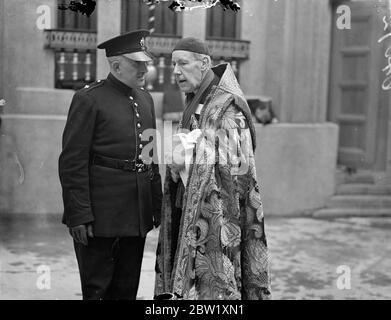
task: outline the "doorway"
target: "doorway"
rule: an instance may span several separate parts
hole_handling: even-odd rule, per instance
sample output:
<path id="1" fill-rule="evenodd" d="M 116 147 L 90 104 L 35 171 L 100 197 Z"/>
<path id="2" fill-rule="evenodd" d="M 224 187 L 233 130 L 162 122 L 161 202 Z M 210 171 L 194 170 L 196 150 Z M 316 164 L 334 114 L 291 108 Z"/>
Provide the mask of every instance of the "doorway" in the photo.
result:
<path id="1" fill-rule="evenodd" d="M 391 30 L 385 31 L 382 17 L 386 15 L 388 9 L 386 5 L 375 7 L 373 1 L 339 1 L 333 8 L 334 15 L 333 20 L 329 98 L 328 120 L 337 123 L 340 129 L 339 135 L 338 164 L 358 169 L 365 169 L 378 171 L 387 170 L 387 157 L 389 145 L 389 136 L 388 132 L 390 107 L 390 91 L 382 90 L 382 84 L 387 75 L 381 70 L 388 64 L 384 53 L 391 44 L 391 37 L 378 44 L 379 39 Z M 346 4 L 351 8 L 351 29 L 345 29 L 341 30 L 337 28 L 336 21 L 341 14 L 337 12 L 337 6 Z"/>

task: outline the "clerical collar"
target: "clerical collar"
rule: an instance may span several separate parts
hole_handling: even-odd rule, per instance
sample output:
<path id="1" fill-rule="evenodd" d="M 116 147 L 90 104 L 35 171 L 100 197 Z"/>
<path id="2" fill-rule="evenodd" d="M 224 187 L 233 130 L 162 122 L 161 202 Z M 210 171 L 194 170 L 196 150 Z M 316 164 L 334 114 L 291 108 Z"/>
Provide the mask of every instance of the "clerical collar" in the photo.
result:
<path id="1" fill-rule="evenodd" d="M 107 78 L 108 82 L 114 87 L 122 93 L 128 96 L 133 94 L 133 89 L 125 84 L 119 80 L 111 73 L 110 73 Z"/>

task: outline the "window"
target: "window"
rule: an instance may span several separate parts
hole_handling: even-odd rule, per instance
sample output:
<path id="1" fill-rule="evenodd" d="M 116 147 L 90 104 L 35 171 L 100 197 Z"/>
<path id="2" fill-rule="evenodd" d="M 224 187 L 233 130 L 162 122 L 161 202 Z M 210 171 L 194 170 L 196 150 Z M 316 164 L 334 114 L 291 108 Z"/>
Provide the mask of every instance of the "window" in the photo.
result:
<path id="1" fill-rule="evenodd" d="M 141 0 L 122 0 L 122 9 L 121 30 L 123 33 L 139 29 L 149 29 L 148 21 L 149 15 L 150 7 Z M 155 15 L 155 34 L 172 35 L 180 35 L 181 29 L 179 26 L 181 15 L 177 14 L 168 8 L 166 1 L 155 5 L 154 17 Z"/>
<path id="2" fill-rule="evenodd" d="M 224 11 L 221 6 L 217 5 L 207 10 L 207 17 L 206 38 L 226 38 L 235 39 L 240 37 L 240 32 L 239 28 L 240 24 L 240 11 L 236 12 L 228 9 Z"/>
<path id="3" fill-rule="evenodd" d="M 85 85 L 96 80 L 96 45 L 97 19 L 97 10 L 95 7 L 95 11 L 88 17 L 80 13 L 69 10 L 57 10 L 57 29 L 46 31 L 50 32 L 49 39 L 55 39 L 56 44 L 54 48 L 55 54 L 55 87 L 61 89 L 80 89 Z M 57 5 L 69 5 L 70 0 L 58 0 Z"/>

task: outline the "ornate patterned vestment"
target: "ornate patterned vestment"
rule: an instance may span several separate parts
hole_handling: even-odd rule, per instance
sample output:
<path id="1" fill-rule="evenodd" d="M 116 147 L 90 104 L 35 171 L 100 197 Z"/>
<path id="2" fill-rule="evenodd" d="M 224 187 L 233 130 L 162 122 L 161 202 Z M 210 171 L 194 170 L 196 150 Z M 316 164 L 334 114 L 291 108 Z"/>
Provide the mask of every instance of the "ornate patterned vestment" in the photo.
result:
<path id="1" fill-rule="evenodd" d="M 155 295 L 170 292 L 184 299 L 232 300 L 243 299 L 267 299 L 271 298 L 270 287 L 269 260 L 260 190 L 257 180 L 254 155 L 255 143 L 255 131 L 245 98 L 229 65 L 219 65 L 214 72 L 220 75 L 221 79 L 217 87 L 213 88 L 206 101 L 200 115 L 199 126 L 203 133 L 203 137 L 196 145 L 188 182 L 185 189 L 176 250 L 172 246 L 172 233 L 173 199 L 174 195 L 170 193 L 171 175 L 168 167 L 165 181 L 162 212 L 162 220 L 157 251 L 156 266 Z"/>

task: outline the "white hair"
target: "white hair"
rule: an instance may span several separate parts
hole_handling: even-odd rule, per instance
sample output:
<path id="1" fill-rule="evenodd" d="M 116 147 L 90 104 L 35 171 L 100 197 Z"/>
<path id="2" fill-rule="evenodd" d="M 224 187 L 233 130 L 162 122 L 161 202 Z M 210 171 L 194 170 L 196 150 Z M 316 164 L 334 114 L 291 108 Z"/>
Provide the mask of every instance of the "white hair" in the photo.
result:
<path id="1" fill-rule="evenodd" d="M 201 61 L 205 59 L 206 57 L 207 61 L 207 66 L 208 68 L 206 69 L 210 69 L 212 67 L 212 63 L 211 58 L 209 55 L 197 53 L 193 53 L 193 55 L 196 60 L 200 60 Z"/>

